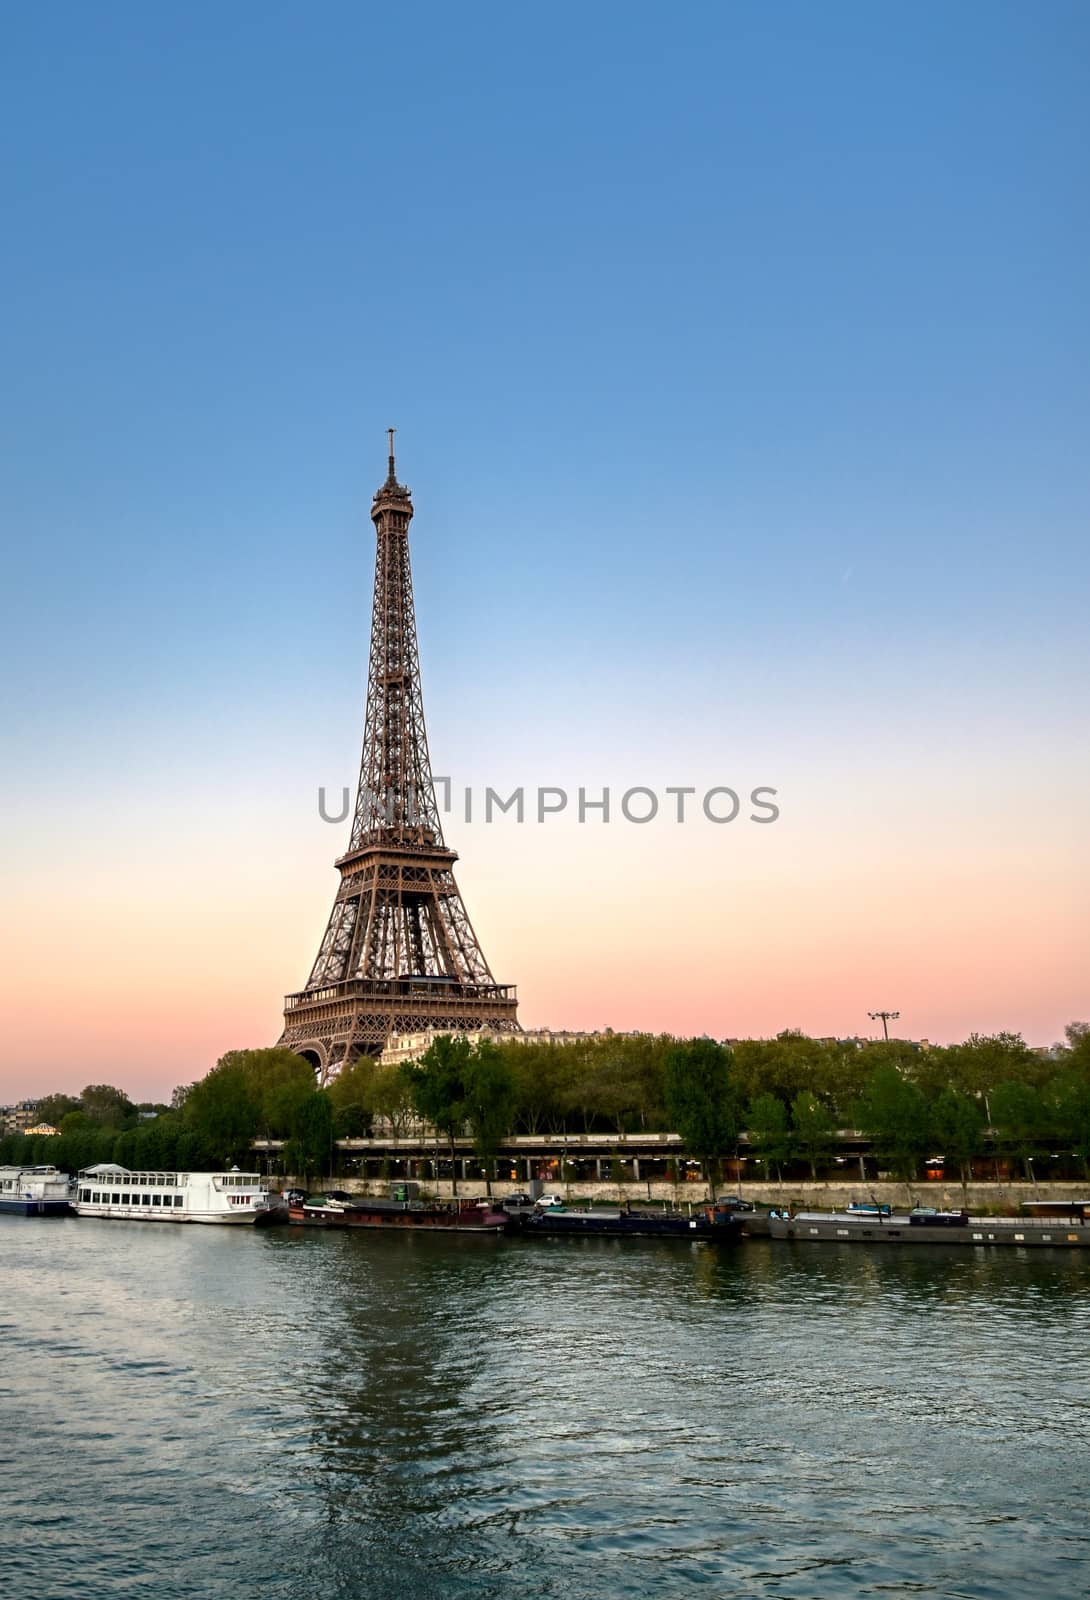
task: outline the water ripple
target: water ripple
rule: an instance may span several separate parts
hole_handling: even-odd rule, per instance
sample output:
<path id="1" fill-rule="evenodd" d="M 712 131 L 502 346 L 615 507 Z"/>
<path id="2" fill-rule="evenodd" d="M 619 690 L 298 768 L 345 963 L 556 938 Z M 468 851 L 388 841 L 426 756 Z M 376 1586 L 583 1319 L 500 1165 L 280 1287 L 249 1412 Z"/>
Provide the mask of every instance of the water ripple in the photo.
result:
<path id="1" fill-rule="evenodd" d="M 9 1451 L 0 1578 L 4 1593 L 217 1600 L 251 1589 L 267 1600 L 368 1598 L 598 1600 L 690 1594 L 817 1600 L 912 1594 L 984 1600 L 1033 1589 L 1037 1600 L 1086 1591 L 1090 1546 L 1080 1495 L 1090 1424 L 1082 1365 L 1090 1326 L 1090 1269 L 1081 1255 L 748 1246 L 739 1250 L 591 1241 L 512 1242 L 186 1229 L 0 1218 L 5 1292 L 0 1321 L 6 1359 L 0 1374 Z"/>

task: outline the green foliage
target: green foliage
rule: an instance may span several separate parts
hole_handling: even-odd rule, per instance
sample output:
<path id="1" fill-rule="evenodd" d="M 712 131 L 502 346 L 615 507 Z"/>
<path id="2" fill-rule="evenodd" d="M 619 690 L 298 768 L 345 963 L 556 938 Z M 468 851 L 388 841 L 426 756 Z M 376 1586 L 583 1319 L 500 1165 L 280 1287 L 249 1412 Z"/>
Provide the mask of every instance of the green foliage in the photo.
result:
<path id="1" fill-rule="evenodd" d="M 265 1138 L 279 1138 L 287 1136 L 316 1088 L 313 1070 L 307 1061 L 290 1050 L 273 1046 L 272 1048 L 228 1051 L 217 1064 L 216 1072 L 238 1072 L 256 1112 L 258 1134 Z"/>
<path id="2" fill-rule="evenodd" d="M 136 1109 L 124 1092 L 110 1085 L 89 1085 L 81 1092 L 81 1109 L 89 1122 L 97 1126 L 119 1129 L 132 1125 L 137 1119 Z"/>
<path id="3" fill-rule="evenodd" d="M 714 1180 L 719 1160 L 735 1147 L 738 1103 L 745 1103 L 751 1144 L 775 1172 L 801 1156 L 815 1172 L 828 1155 L 833 1128 L 854 1125 L 871 1137 L 879 1161 L 909 1175 L 932 1142 L 967 1177 L 973 1161 L 991 1146 L 983 1108 L 989 1104 L 1000 1148 L 1027 1166 L 1038 1152 L 1055 1149 L 1090 1173 L 1090 1025 L 1072 1022 L 1066 1030 L 1067 1044 L 1037 1055 L 1017 1033 L 974 1034 L 958 1045 L 922 1050 L 902 1040 L 838 1043 L 787 1030 L 770 1040 L 740 1041 L 731 1053 L 708 1039 L 681 1041 L 649 1034 L 607 1034 L 568 1042 L 485 1039 L 476 1047 L 448 1036 L 437 1040 L 421 1062 L 399 1069 L 361 1058 L 344 1069 L 327 1091 L 318 1091 L 311 1067 L 293 1052 L 277 1049 L 229 1052 L 201 1082 L 179 1088 L 154 1120 L 141 1121 L 127 1094 L 107 1084 L 89 1085 L 80 1100 L 58 1093 L 40 1102 L 37 1115 L 61 1129 L 59 1138 L 0 1136 L 0 1162 L 51 1163 L 72 1172 L 102 1160 L 158 1171 L 253 1164 L 253 1138 L 288 1139 L 294 1159 L 318 1173 L 329 1168 L 329 1117 L 334 1138 L 368 1137 L 375 1126 L 401 1139 L 420 1116 L 453 1145 L 468 1130 L 480 1160 L 489 1166 L 507 1133 L 599 1133 L 619 1137 L 646 1129 L 677 1132 Z"/>
<path id="4" fill-rule="evenodd" d="M 1004 1082 L 1014 1079 L 1037 1082 L 1051 1070 L 1048 1062 L 1040 1062 L 1029 1049 L 1020 1035 L 1006 1032 L 988 1036 L 973 1033 L 963 1043 L 949 1047 L 944 1053 L 947 1084 L 966 1093 L 988 1094 Z"/>
<path id="5" fill-rule="evenodd" d="M 983 1152 L 985 1118 L 979 1102 L 976 1097 L 952 1087 L 944 1088 L 934 1102 L 931 1111 L 931 1127 L 934 1142 L 946 1159 L 957 1163 L 963 1185 L 967 1183 L 972 1161 Z"/>
<path id="6" fill-rule="evenodd" d="M 334 1160 L 334 1107 L 330 1095 L 312 1086 L 309 1096 L 298 1099 L 293 1108 L 293 1118 L 284 1148 L 284 1163 L 288 1171 L 301 1178 L 305 1185 L 309 1185 L 311 1178 L 324 1171 L 331 1172 Z"/>
<path id="7" fill-rule="evenodd" d="M 1071 1143 L 1073 1155 L 1082 1163 L 1084 1176 L 1090 1178 L 1090 1072 L 1085 1073 L 1076 1067 L 1070 1067 L 1060 1073 L 1051 1086 L 1051 1094 L 1054 1127 Z"/>
<path id="8" fill-rule="evenodd" d="M 787 1107 L 777 1094 L 767 1092 L 757 1096 L 751 1105 L 747 1119 L 747 1130 L 751 1145 L 775 1175 L 777 1181 L 782 1180 L 782 1167 L 791 1160 L 794 1152 L 794 1143 L 791 1132 Z"/>
<path id="9" fill-rule="evenodd" d="M 405 1134 L 414 1117 L 414 1109 L 409 1075 L 401 1069 L 394 1066 L 376 1069 L 371 1092 L 373 1115 L 384 1122 L 395 1140 Z"/>
<path id="10" fill-rule="evenodd" d="M 373 1058 L 361 1056 L 341 1070 L 330 1086 L 329 1092 L 334 1107 L 336 1136 L 342 1138 L 365 1138 L 371 1135 L 376 1108 L 375 1103 L 376 1076 L 379 1070 Z"/>
<path id="11" fill-rule="evenodd" d="M 535 1040 L 526 1044 L 504 1041 L 497 1044 L 510 1070 L 514 1089 L 513 1127 L 516 1132 L 532 1135 L 544 1132 L 564 1131 L 570 1086 L 573 1075 L 574 1053 L 569 1047 Z"/>
<path id="12" fill-rule="evenodd" d="M 1032 1179 L 1031 1164 L 1051 1130 L 1048 1104 L 1040 1092 L 1031 1084 L 1012 1078 L 997 1085 L 991 1096 L 991 1113 L 1000 1149 L 1022 1162 L 1025 1175 Z"/>
<path id="13" fill-rule="evenodd" d="M 226 1057 L 203 1079 L 194 1085 L 186 1098 L 182 1114 L 189 1139 L 184 1147 L 190 1164 L 197 1169 L 249 1164 L 251 1144 L 259 1129 L 261 1106 L 242 1063 Z"/>
<path id="14" fill-rule="evenodd" d="M 419 1060 L 406 1066 L 404 1074 L 413 1105 L 419 1116 L 447 1138 L 450 1149 L 452 1192 L 457 1190 L 455 1143 L 467 1120 L 466 1078 L 471 1056 L 471 1044 L 462 1036 L 438 1035 Z"/>
<path id="15" fill-rule="evenodd" d="M 812 1092 L 802 1091 L 792 1100 L 791 1111 L 795 1143 L 800 1154 L 809 1164 L 812 1178 L 816 1180 L 818 1166 L 831 1160 L 835 1144 L 836 1124 L 827 1106 Z"/>
<path id="16" fill-rule="evenodd" d="M 79 1113 L 83 1110 L 80 1100 L 63 1093 L 55 1093 L 46 1096 L 38 1102 L 37 1117 L 40 1122 L 60 1128 L 65 1116 L 74 1113 Z"/>
<path id="17" fill-rule="evenodd" d="M 738 1129 L 736 1101 L 731 1079 L 731 1052 L 710 1039 L 695 1039 L 671 1048 L 665 1060 L 665 1093 L 667 1112 L 673 1129 L 702 1162 L 713 1194 L 717 1186 L 722 1156 L 735 1145 Z"/>
<path id="18" fill-rule="evenodd" d="M 733 1048 L 734 1073 L 738 1091 L 752 1103 L 763 1094 L 774 1095 L 786 1105 L 803 1089 L 811 1089 L 816 1080 L 829 1075 L 829 1051 L 821 1043 L 794 1030 L 785 1030 L 771 1040 L 738 1041 Z"/>
<path id="19" fill-rule="evenodd" d="M 861 1101 L 858 1114 L 861 1127 L 871 1139 L 876 1157 L 900 1178 L 910 1180 L 915 1176 L 929 1139 L 928 1112 L 927 1103 L 920 1089 L 901 1074 L 894 1064 L 880 1065 L 872 1074 Z"/>
<path id="20" fill-rule="evenodd" d="M 407 1066 L 406 1079 L 414 1107 L 419 1116 L 453 1141 L 459 1134 L 466 1120 L 466 1075 L 471 1055 L 471 1044 L 465 1037 L 445 1035 L 438 1035 L 418 1061 Z"/>
<path id="21" fill-rule="evenodd" d="M 489 1039 L 481 1039 L 471 1048 L 462 1076 L 462 1110 L 472 1132 L 475 1152 L 485 1165 L 487 1193 L 491 1193 L 491 1173 L 500 1143 L 511 1127 L 515 1098 L 515 1085 L 513 1075 L 503 1053 Z"/>

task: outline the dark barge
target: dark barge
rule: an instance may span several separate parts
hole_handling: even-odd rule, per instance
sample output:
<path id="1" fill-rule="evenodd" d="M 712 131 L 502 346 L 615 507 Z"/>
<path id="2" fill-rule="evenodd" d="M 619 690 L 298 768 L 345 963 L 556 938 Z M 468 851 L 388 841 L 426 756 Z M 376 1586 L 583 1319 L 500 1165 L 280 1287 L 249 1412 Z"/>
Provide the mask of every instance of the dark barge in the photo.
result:
<path id="1" fill-rule="evenodd" d="M 710 1205 L 687 1213 L 622 1208 L 614 1209 L 574 1210 L 551 1208 L 536 1211 L 521 1219 L 522 1230 L 527 1237 L 552 1236 L 618 1238 L 653 1238 L 691 1241 L 708 1240 L 723 1243 L 735 1241 L 742 1236 L 742 1219 L 736 1211 Z"/>
<path id="2" fill-rule="evenodd" d="M 806 1212 L 768 1215 L 768 1234 L 772 1239 L 803 1242 L 853 1243 L 858 1242 L 898 1245 L 940 1244 L 977 1247 L 1014 1246 L 1025 1248 L 1090 1248 L 1090 1202 L 1071 1202 L 1028 1202 L 1023 1204 L 1031 1214 L 1025 1217 L 974 1217 L 965 1212 L 942 1212 L 924 1208 L 900 1215 Z"/>

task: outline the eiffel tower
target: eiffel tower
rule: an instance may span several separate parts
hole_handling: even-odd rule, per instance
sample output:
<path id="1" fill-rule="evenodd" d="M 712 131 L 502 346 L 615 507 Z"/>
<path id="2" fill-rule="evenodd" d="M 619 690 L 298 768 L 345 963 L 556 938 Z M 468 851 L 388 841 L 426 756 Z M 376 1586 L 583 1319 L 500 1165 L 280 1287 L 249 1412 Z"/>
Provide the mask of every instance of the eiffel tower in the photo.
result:
<path id="1" fill-rule="evenodd" d="M 282 1044 L 310 1060 L 323 1083 L 359 1054 L 379 1054 L 390 1034 L 422 1030 L 519 1032 L 515 986 L 496 984 L 469 920 L 452 870 L 458 855 L 445 845 L 432 780 L 422 701 L 408 538 L 413 509 L 410 490 L 397 482 L 391 428 L 387 476 L 371 506 L 377 541 L 367 701 L 360 778 L 348 850 L 336 862 L 341 880 L 324 937 L 305 989 L 286 996 Z"/>

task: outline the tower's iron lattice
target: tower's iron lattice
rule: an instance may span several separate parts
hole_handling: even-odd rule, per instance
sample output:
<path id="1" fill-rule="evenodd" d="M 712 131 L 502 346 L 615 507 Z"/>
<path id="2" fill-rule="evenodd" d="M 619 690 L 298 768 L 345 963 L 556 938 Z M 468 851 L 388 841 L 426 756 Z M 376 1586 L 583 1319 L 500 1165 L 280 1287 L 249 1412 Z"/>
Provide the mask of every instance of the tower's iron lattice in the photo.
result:
<path id="1" fill-rule="evenodd" d="M 359 1054 L 378 1054 L 390 1033 L 423 1030 L 518 1032 L 516 988 L 495 982 L 466 912 L 452 870 L 458 855 L 444 843 L 431 773 L 421 691 L 408 536 L 413 511 L 410 490 L 397 482 L 391 429 L 388 477 L 375 496 L 371 512 L 377 540 L 367 702 L 360 778 L 348 851 L 336 861 L 342 879 L 306 989 L 285 998 L 285 1027 L 279 1042 L 311 1060 L 323 1082 Z"/>

